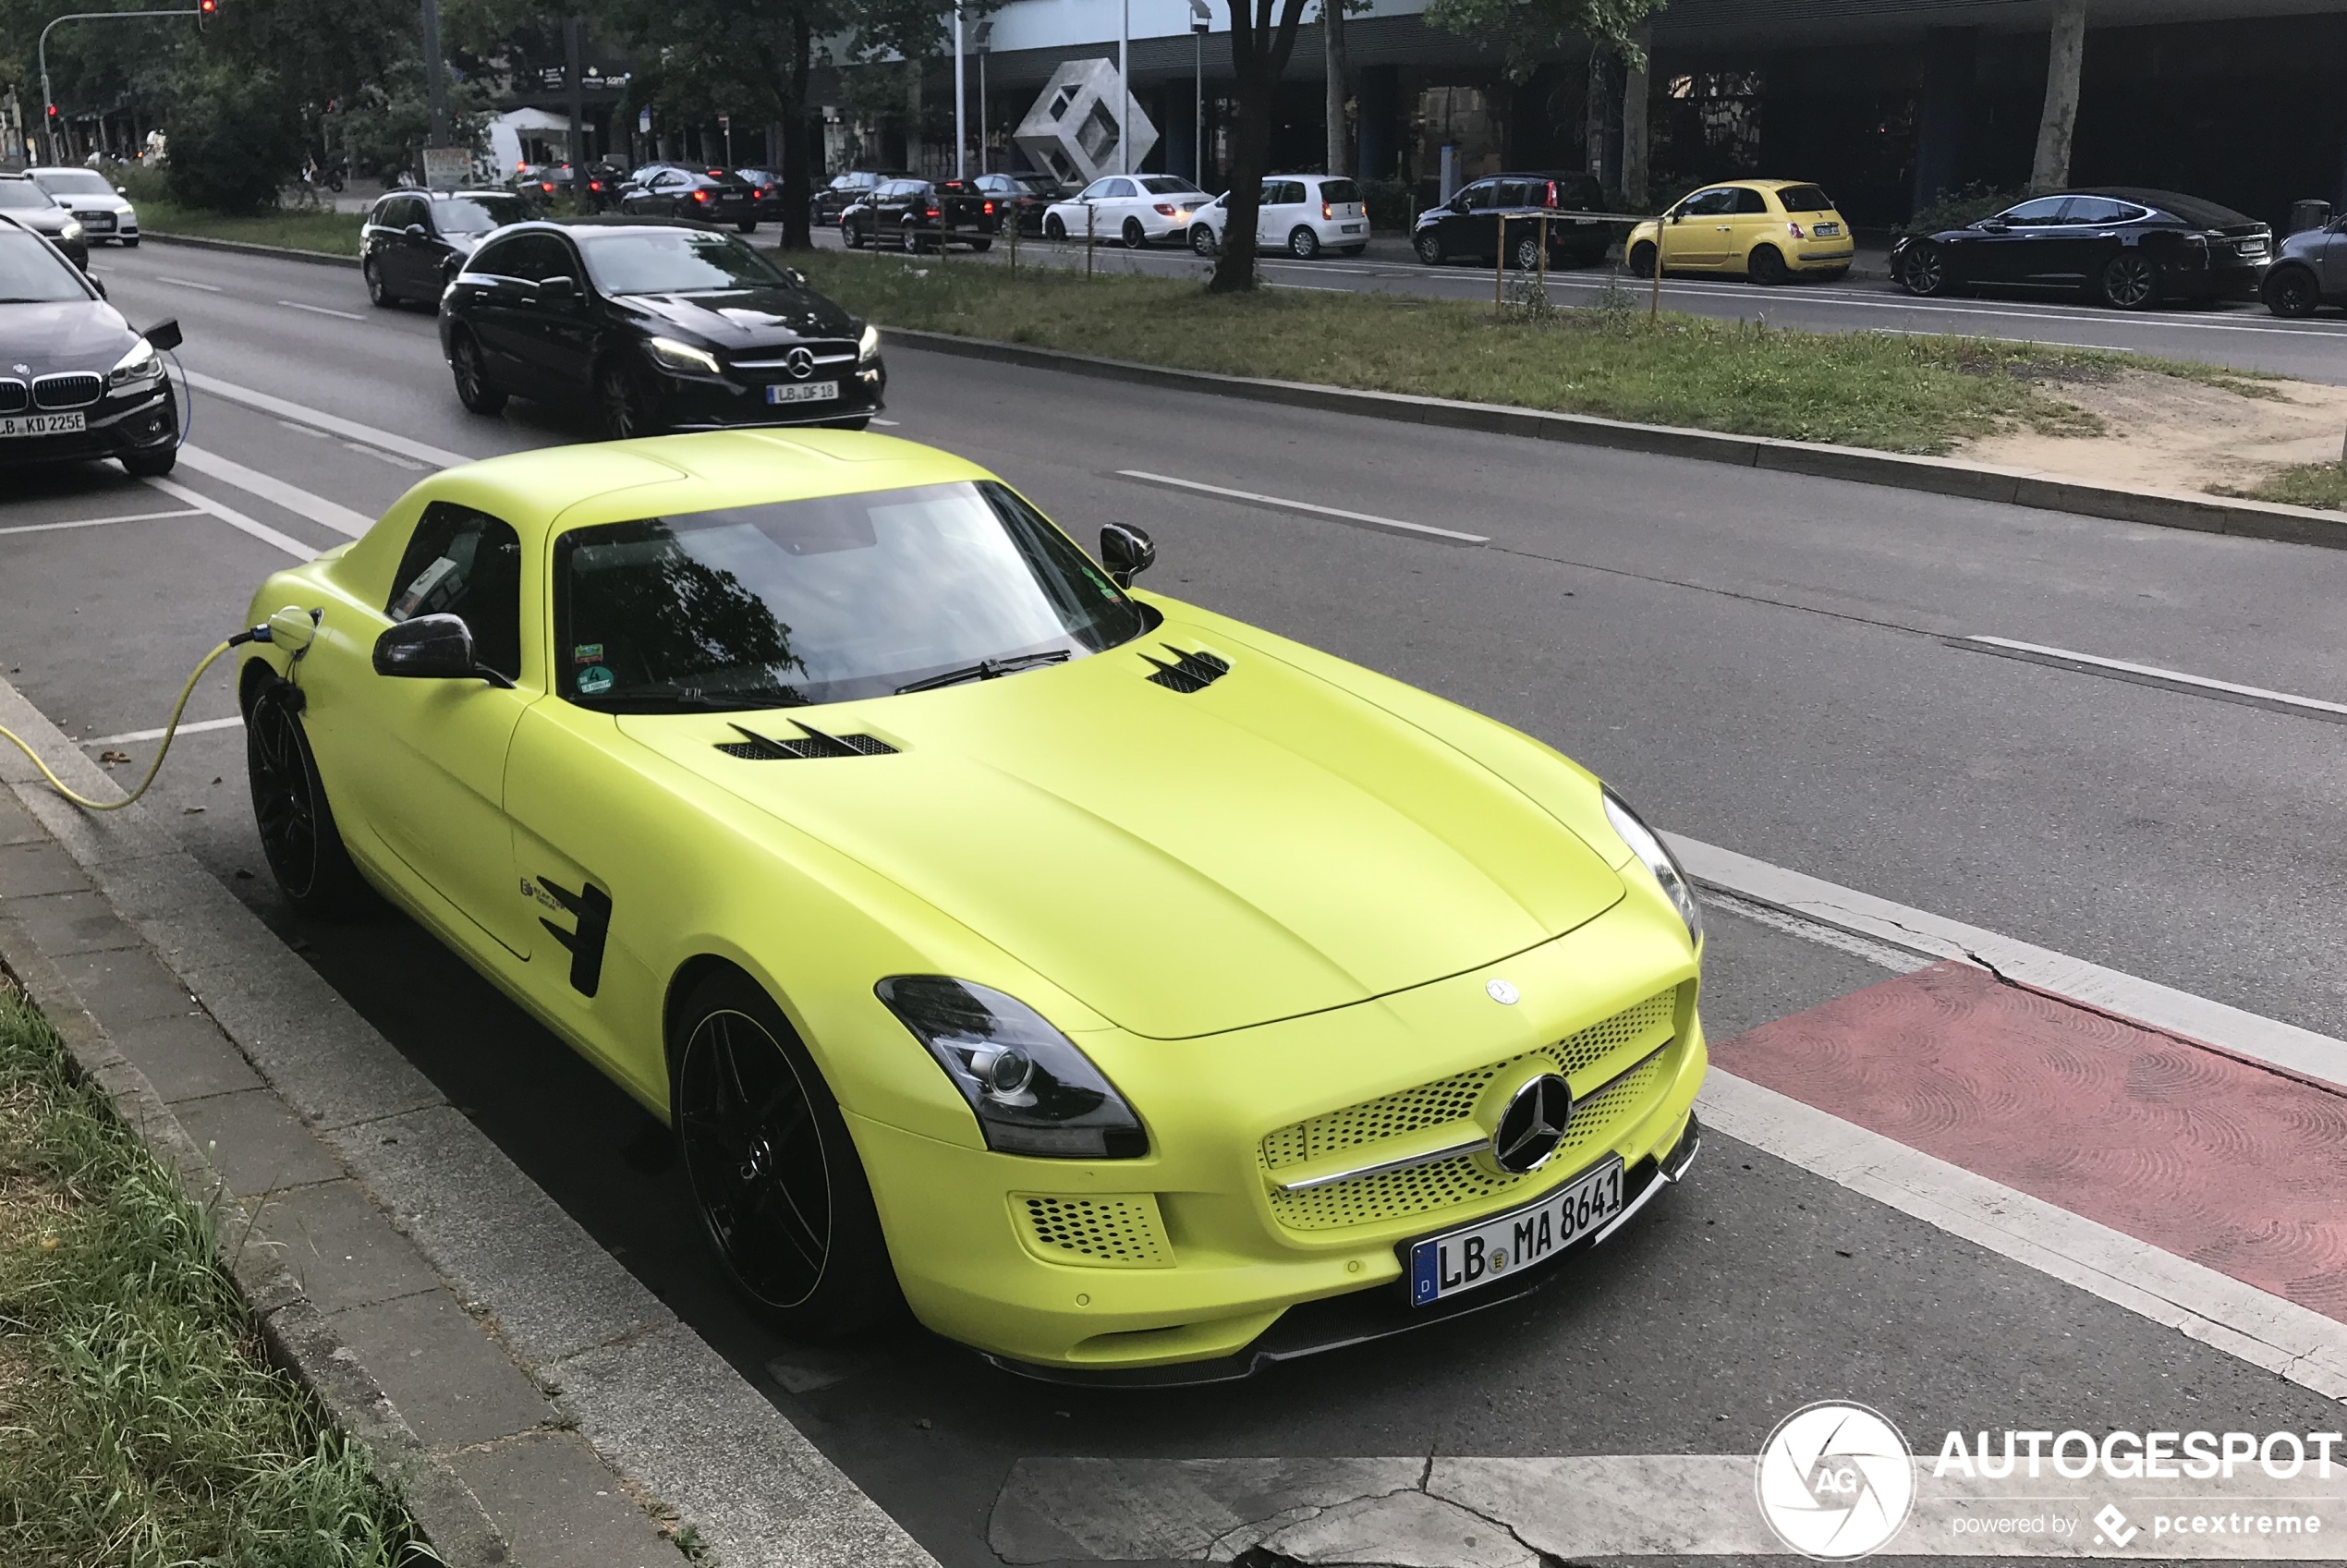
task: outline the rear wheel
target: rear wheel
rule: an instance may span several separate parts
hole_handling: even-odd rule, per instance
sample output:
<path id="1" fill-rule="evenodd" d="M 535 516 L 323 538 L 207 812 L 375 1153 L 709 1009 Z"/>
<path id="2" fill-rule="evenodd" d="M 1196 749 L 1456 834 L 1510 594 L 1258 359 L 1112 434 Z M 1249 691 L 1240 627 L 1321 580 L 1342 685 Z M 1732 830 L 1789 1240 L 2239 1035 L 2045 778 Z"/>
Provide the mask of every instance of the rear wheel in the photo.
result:
<path id="1" fill-rule="evenodd" d="M 978 237 L 968 241 L 969 249 L 975 253 L 984 253 L 990 250 L 992 243 L 991 237 Z"/>
<path id="2" fill-rule="evenodd" d="M 1513 241 L 1510 249 L 1510 260 L 1513 266 L 1519 271 L 1531 272 L 1538 270 L 1541 261 L 1541 246 L 1538 235 L 1525 235 Z"/>
<path id="3" fill-rule="evenodd" d="M 1790 269 L 1782 252 L 1773 246 L 1762 245 L 1755 248 L 1747 256 L 1746 273 L 1748 280 L 1758 286 L 1770 286 L 1784 284 L 1791 276 Z"/>
<path id="4" fill-rule="evenodd" d="M 1936 297 L 1948 292 L 1949 285 L 1945 254 L 1938 245 L 1926 241 L 1916 245 L 1907 254 L 1899 269 L 1898 281 L 1909 293 L 1921 297 Z"/>
<path id="5" fill-rule="evenodd" d="M 139 237 L 133 237 L 123 239 L 120 243 L 125 249 L 138 248 L 140 241 Z"/>
<path id="6" fill-rule="evenodd" d="M 1127 249 L 1137 249 L 1144 248 L 1148 242 L 1146 231 L 1138 219 L 1128 217 L 1124 224 L 1121 234 L 1122 242 Z"/>
<path id="7" fill-rule="evenodd" d="M 1446 259 L 1443 243 L 1436 232 L 1429 229 L 1416 236 L 1413 242 L 1415 250 L 1422 263 L 1429 266 L 1441 266 Z"/>
<path id="8" fill-rule="evenodd" d="M 2104 301 L 2114 308 L 2130 310 L 2148 310 L 2159 301 L 2159 278 L 2156 265 L 2139 250 L 2126 249 L 2114 256 L 2100 273 L 2099 291 Z"/>
<path id="9" fill-rule="evenodd" d="M 370 302 L 377 308 L 390 308 L 398 303 L 397 298 L 384 286 L 377 262 L 371 257 L 362 263 L 362 274 Z"/>
<path id="10" fill-rule="evenodd" d="M 1288 237 L 1288 249 L 1296 259 L 1308 261 L 1318 258 L 1321 250 L 1321 244 L 1317 232 L 1306 225 L 1297 225 Z"/>
<path id="11" fill-rule="evenodd" d="M 1630 247 L 1625 258 L 1627 269 L 1633 275 L 1641 278 L 1652 278 L 1655 273 L 1657 251 L 1651 241 L 1640 241 Z"/>
<path id="12" fill-rule="evenodd" d="M 289 904 L 303 915 L 334 918 L 364 910 L 372 897 L 345 850 L 298 717 L 299 688 L 280 680 L 261 689 L 247 714 L 249 779 L 258 833 L 272 874 Z"/>
<path id="13" fill-rule="evenodd" d="M 759 225 L 758 220 L 754 219 L 741 221 L 737 223 L 737 231 L 743 234 L 754 233 Z"/>
<path id="14" fill-rule="evenodd" d="M 450 351 L 450 365 L 456 393 L 463 407 L 471 413 L 492 416 L 501 413 L 507 401 L 507 395 L 491 385 L 487 378 L 478 342 L 470 333 L 459 330 L 453 337 Z"/>
<path id="15" fill-rule="evenodd" d="M 1194 253 L 1203 258 L 1212 258 L 1217 252 L 1217 243 L 1213 231 L 1210 225 L 1201 223 L 1193 226 L 1189 235 L 1189 245 Z"/>
<path id="16" fill-rule="evenodd" d="M 2311 271 L 2302 266 L 2290 266 L 2272 271 L 2265 281 L 2262 291 L 2264 301 L 2274 316 L 2299 319 L 2314 316 L 2322 301 L 2317 280 Z"/>

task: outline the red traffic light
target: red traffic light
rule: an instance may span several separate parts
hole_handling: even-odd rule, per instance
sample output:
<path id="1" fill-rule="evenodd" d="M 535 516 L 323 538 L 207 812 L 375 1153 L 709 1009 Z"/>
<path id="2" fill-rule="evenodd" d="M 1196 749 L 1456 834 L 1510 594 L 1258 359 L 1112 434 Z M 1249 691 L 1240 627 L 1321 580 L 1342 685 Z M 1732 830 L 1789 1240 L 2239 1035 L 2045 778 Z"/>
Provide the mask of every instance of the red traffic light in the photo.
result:
<path id="1" fill-rule="evenodd" d="M 197 0 L 196 15 L 199 30 L 202 30 L 207 21 L 216 16 L 218 7 L 218 0 Z"/>
<path id="2" fill-rule="evenodd" d="M 50 103 L 47 107 L 47 117 L 53 121 L 59 117 L 59 109 L 55 103 Z"/>

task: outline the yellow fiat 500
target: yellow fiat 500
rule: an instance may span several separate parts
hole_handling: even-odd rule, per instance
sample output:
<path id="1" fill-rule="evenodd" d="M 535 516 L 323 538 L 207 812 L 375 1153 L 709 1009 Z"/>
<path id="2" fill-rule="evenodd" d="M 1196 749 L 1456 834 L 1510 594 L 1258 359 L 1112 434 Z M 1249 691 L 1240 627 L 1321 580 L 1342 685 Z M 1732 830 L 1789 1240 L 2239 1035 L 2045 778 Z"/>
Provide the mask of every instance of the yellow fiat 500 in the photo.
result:
<path id="1" fill-rule="evenodd" d="M 263 583 L 239 679 L 256 816 L 273 874 L 296 907 L 326 916 L 378 894 L 408 912 L 674 1128 L 705 1233 L 733 1282 L 790 1334 L 833 1334 L 901 1310 L 1014 1367 L 1054 1376 L 1193 1381 L 1430 1320 L 1505 1296 L 1604 1238 L 1685 1169 L 1697 1147 L 1699 909 L 1663 844 L 1589 773 L 1526 735 L 1295 642 L 1129 584 L 1154 553 L 1138 529 L 1103 529 L 1100 565 L 994 475 L 937 450 L 860 432 L 733 432 L 559 448 L 453 468 L 420 482 L 360 539 Z"/>
<path id="2" fill-rule="evenodd" d="M 1848 274 L 1855 252 L 1849 227 L 1824 191 L 1813 183 L 1778 180 L 1744 180 L 1706 187 L 1683 199 L 1661 216 L 1633 227 L 1625 242 L 1625 261 L 1636 276 L 1651 277 L 1659 249 L 1664 272 L 1736 273 L 1762 285 L 1782 283 L 1798 274 L 1830 281 Z"/>

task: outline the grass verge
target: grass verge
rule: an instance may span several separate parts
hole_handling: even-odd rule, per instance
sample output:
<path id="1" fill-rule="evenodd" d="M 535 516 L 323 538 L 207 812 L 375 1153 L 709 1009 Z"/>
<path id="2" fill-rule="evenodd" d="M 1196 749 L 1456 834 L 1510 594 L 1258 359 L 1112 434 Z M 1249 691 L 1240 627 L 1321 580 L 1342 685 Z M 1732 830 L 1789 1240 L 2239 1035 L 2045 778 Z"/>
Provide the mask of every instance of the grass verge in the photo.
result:
<path id="1" fill-rule="evenodd" d="M 368 1451 L 335 1433 L 291 1380 L 268 1367 L 240 1297 L 214 1255 L 209 1223 L 117 1117 L 103 1092 L 74 1079 L 58 1039 L 0 976 L 0 1561 L 14 1568 L 74 1568 L 101 1563 L 136 1568 L 410 1568 L 437 1559 L 414 1543 L 402 1508 L 372 1477 Z"/>
<path id="2" fill-rule="evenodd" d="M 2301 465 L 2283 468 L 2248 488 L 2211 487 L 2215 493 L 2308 507 L 2347 511 L 2347 463 L 2333 462 Z"/>
<path id="3" fill-rule="evenodd" d="M 256 216 L 234 217 L 180 206 L 162 199 L 147 198 L 136 201 L 140 231 L 238 241 L 340 256 L 357 256 L 362 215 L 322 210 L 284 212 Z"/>
<path id="4" fill-rule="evenodd" d="M 950 333 L 1203 371 L 1517 406 L 1636 421 L 1927 455 L 1944 455 L 1964 440 L 2022 427 L 2065 436 L 2103 434 L 2102 421 L 2060 395 L 2065 384 L 2107 380 L 2123 368 L 2179 375 L 2256 395 L 2264 389 L 2239 372 L 2133 356 L 1969 338 L 1815 333 L 1674 314 L 1648 325 L 1643 296 L 1629 287 L 1603 291 L 1594 306 L 1528 310 L 1382 294 L 1265 289 L 1245 296 L 1209 296 L 1195 283 L 1130 274 L 1092 276 L 956 259 L 901 260 L 823 249 L 789 255 L 828 296 L 882 324 Z"/>

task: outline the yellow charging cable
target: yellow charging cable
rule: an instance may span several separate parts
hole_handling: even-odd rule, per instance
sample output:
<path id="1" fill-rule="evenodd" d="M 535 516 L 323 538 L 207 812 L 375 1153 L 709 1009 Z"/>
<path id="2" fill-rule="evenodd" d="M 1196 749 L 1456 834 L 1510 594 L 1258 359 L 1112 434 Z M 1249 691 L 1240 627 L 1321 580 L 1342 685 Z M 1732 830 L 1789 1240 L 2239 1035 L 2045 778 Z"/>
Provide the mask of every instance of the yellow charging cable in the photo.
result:
<path id="1" fill-rule="evenodd" d="M 144 778 L 126 798 L 110 802 L 94 801 L 73 791 L 58 777 L 25 740 L 2 724 L 0 735 L 16 745 L 33 763 L 63 797 L 85 810 L 106 811 L 120 809 L 136 802 L 148 789 L 160 772 L 176 733 L 183 711 L 198 681 L 216 660 L 241 643 L 256 639 L 252 632 L 242 633 L 218 645 L 206 655 L 188 676 L 172 710 L 158 752 Z"/>

